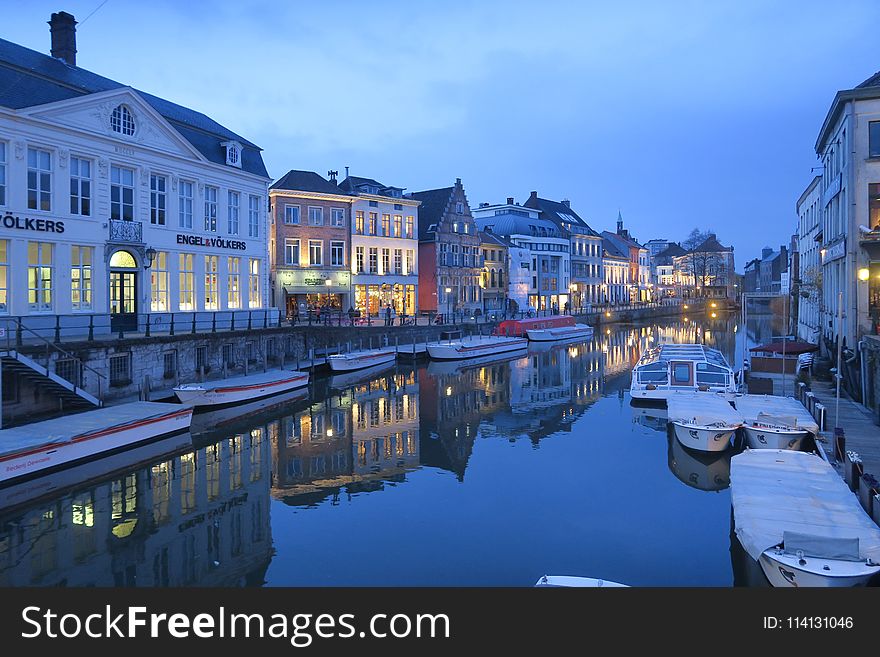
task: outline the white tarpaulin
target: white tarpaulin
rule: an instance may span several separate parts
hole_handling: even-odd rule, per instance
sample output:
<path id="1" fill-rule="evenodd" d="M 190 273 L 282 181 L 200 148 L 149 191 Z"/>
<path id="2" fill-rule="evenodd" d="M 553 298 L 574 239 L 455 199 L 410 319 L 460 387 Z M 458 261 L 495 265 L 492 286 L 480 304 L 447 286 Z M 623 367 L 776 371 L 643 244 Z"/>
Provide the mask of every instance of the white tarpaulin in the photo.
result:
<path id="1" fill-rule="evenodd" d="M 757 420 L 760 412 L 770 416 L 785 417 L 794 417 L 796 421 L 796 428 L 803 429 L 815 435 L 819 432 L 818 424 L 803 405 L 793 397 L 782 397 L 767 395 L 742 395 L 734 398 L 735 405 L 742 415 L 747 423 Z"/>
<path id="2" fill-rule="evenodd" d="M 669 395 L 667 401 L 668 417 L 670 421 L 684 421 L 707 425 L 722 422 L 728 426 L 739 425 L 743 423 L 742 415 L 720 394 L 707 392 L 675 391 Z"/>
<path id="3" fill-rule="evenodd" d="M 858 556 L 880 562 L 880 529 L 863 510 L 855 496 L 831 466 L 817 455 L 797 451 L 760 449 L 748 450 L 731 458 L 731 494 L 736 534 L 746 551 L 757 561 L 762 552 L 783 542 L 788 534 L 789 540 L 825 549 L 836 543 L 836 550 L 858 538 Z"/>

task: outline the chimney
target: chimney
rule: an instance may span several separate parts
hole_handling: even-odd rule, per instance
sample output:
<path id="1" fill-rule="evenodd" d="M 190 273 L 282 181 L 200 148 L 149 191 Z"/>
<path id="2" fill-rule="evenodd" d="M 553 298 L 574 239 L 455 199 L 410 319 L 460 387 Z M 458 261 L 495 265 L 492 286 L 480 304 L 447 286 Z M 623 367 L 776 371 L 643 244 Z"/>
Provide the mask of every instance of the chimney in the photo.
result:
<path id="1" fill-rule="evenodd" d="M 565 207 L 570 209 L 570 200 L 568 199 L 563 199 L 561 202 Z"/>
<path id="2" fill-rule="evenodd" d="M 345 173 L 347 179 L 349 176 L 349 166 L 345 166 Z"/>
<path id="3" fill-rule="evenodd" d="M 766 258 L 770 255 L 771 255 L 773 251 L 772 248 L 768 247 L 764 247 L 762 250 L 761 255 L 762 259 Z"/>
<path id="4" fill-rule="evenodd" d="M 530 196 L 530 200 L 533 199 L 537 199 L 537 192 L 535 191 L 531 191 Z"/>
<path id="5" fill-rule="evenodd" d="M 49 22 L 51 39 L 51 56 L 55 58 L 60 59 L 71 66 L 76 66 L 76 27 L 77 22 L 72 14 L 63 12 L 53 13 Z"/>
<path id="6" fill-rule="evenodd" d="M 507 205 L 513 205 L 514 203 L 514 198 L 512 197 L 507 197 Z"/>
<path id="7" fill-rule="evenodd" d="M 331 171 L 328 171 L 328 175 L 330 182 L 336 184 L 337 182 L 338 171 L 333 170 L 329 170 Z"/>

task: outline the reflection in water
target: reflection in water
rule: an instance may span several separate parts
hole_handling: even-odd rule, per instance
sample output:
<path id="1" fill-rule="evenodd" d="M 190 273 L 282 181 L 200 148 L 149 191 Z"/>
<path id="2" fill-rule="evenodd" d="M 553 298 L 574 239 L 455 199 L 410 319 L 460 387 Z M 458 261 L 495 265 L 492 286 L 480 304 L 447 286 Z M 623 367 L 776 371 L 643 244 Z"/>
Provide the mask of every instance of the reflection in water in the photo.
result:
<path id="1" fill-rule="evenodd" d="M 195 438 L 155 444 L 152 452 L 127 452 L 107 460 L 0 491 L 0 585 L 54 585 L 223 586 L 247 584 L 420 585 L 529 585 L 545 572 L 599 575 L 636 585 L 731 584 L 729 530 L 729 453 L 705 458 L 659 438 L 666 425 L 665 409 L 631 409 L 626 402 L 630 370 L 644 348 L 658 342 L 708 342 L 732 361 L 744 333 L 736 331 L 735 318 L 690 319 L 656 325 L 599 329 L 592 340 L 537 348 L 476 361 L 383 367 L 314 381 L 307 391 L 264 405 L 200 416 Z M 364 552 L 395 560 L 395 568 L 362 568 Z M 633 561 L 618 546 L 649 542 L 655 548 Z M 357 534 L 357 544 L 334 543 L 331 551 L 322 537 Z M 699 564 L 687 560 L 694 550 L 703 556 Z"/>

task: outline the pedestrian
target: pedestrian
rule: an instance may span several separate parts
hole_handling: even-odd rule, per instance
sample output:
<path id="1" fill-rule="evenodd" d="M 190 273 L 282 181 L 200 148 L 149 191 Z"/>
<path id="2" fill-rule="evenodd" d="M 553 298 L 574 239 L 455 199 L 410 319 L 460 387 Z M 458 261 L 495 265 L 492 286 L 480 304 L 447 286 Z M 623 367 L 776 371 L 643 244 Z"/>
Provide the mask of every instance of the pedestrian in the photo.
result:
<path id="1" fill-rule="evenodd" d="M 355 317 L 355 310 L 350 306 L 348 313 L 349 321 L 351 325 L 354 325 Z"/>
<path id="2" fill-rule="evenodd" d="M 385 312 L 385 325 L 386 327 L 391 325 L 391 307 L 389 303 L 386 307 Z"/>
<path id="3" fill-rule="evenodd" d="M 390 326 L 394 326 L 395 320 L 397 316 L 396 310 L 397 309 L 392 306 L 391 305 L 390 314 Z"/>

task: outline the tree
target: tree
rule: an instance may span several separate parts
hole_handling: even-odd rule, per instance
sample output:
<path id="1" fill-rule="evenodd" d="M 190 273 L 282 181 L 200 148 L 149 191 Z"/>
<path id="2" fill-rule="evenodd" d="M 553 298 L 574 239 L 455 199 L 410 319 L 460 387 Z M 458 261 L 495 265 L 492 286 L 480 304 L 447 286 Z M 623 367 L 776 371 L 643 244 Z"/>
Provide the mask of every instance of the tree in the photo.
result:
<path id="1" fill-rule="evenodd" d="M 713 251 L 705 251 L 698 249 L 714 232 L 710 229 L 702 231 L 695 227 L 681 244 L 686 253 L 682 258 L 682 269 L 691 284 L 701 288 L 704 295 L 706 286 L 711 284 L 715 277 L 719 274 L 724 263 L 720 253 Z"/>

